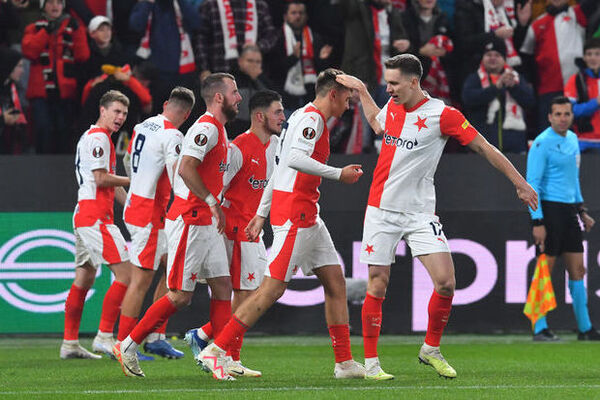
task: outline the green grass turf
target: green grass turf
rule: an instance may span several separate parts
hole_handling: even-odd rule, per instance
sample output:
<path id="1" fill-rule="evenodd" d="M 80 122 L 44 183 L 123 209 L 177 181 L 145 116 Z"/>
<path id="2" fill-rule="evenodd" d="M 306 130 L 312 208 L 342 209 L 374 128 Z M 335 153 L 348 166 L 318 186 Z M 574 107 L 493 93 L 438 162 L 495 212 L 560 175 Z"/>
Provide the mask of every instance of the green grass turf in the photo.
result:
<path id="1" fill-rule="evenodd" d="M 414 336 L 383 336 L 380 341 L 380 358 L 385 371 L 396 375 L 395 381 L 333 380 L 333 357 L 328 337 L 276 337 L 246 338 L 242 356 L 248 366 L 262 370 L 263 378 L 239 379 L 234 382 L 218 382 L 195 366 L 190 352 L 181 340 L 174 342 L 177 347 L 186 351 L 186 357 L 181 360 L 159 360 L 141 363 L 147 378 L 129 378 L 124 376 L 117 362 L 110 360 L 60 360 L 58 356 L 60 340 L 43 338 L 0 338 L 0 399 L 85 399 L 92 398 L 125 400 L 130 399 L 197 399 L 201 398 L 272 399 L 400 399 L 600 399 L 600 343 L 581 343 L 576 341 L 574 335 L 564 334 L 560 343 L 532 343 L 529 336 L 494 336 L 448 335 L 442 349 L 445 356 L 459 373 L 456 380 L 443 380 L 429 367 L 417 363 L 417 355 L 421 338 Z M 353 338 L 353 351 L 357 360 L 362 361 L 361 338 Z M 90 349 L 91 339 L 83 339 L 82 344 Z"/>

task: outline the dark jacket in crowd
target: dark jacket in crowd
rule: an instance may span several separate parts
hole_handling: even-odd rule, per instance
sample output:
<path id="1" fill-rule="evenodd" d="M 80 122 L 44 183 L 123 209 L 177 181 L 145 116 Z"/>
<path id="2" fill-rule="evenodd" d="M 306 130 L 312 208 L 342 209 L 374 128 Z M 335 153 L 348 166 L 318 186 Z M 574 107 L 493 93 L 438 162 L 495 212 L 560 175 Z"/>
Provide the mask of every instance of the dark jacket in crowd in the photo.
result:
<path id="1" fill-rule="evenodd" d="M 111 43 L 110 47 L 105 50 L 101 50 L 97 45 L 93 39 L 89 39 L 90 57 L 83 66 L 82 79 L 82 87 L 91 79 L 93 79 L 103 74 L 101 67 L 105 64 L 108 64 L 116 66 L 122 66 L 126 64 L 131 64 L 132 60 L 124 50 L 121 44 L 115 38 Z"/>
<path id="2" fill-rule="evenodd" d="M 370 89 L 377 86 L 376 77 L 376 69 L 374 57 L 374 29 L 372 19 L 372 13 L 369 5 L 369 1 L 357 0 L 341 0 L 340 6 L 345 25 L 345 40 L 344 53 L 342 61 L 342 69 L 345 72 L 355 76 L 367 83 Z M 394 55 L 398 53 L 392 45 L 393 41 L 397 39 L 405 39 L 406 35 L 402 26 L 400 11 L 394 8 L 391 13 L 389 18 L 390 28 L 390 55 Z"/>
<path id="3" fill-rule="evenodd" d="M 239 112 L 235 120 L 227 124 L 227 132 L 230 139 L 232 139 L 244 132 L 250 127 L 251 122 L 249 110 L 249 100 L 255 93 L 261 90 L 264 90 L 272 86 L 263 75 L 259 76 L 257 79 L 253 79 L 248 75 L 236 67 L 232 72 L 236 80 L 237 87 L 242 99 L 238 107 Z"/>

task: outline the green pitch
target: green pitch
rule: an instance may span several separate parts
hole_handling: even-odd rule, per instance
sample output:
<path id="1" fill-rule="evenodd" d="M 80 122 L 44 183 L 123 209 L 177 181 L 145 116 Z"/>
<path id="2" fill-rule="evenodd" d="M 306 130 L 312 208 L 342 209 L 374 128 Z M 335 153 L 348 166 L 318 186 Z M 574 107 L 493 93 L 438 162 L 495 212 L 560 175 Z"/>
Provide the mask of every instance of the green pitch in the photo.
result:
<path id="1" fill-rule="evenodd" d="M 578 343 L 573 335 L 563 334 L 561 343 L 544 344 L 532 343 L 529 336 L 484 336 L 448 335 L 442 349 L 445 356 L 458 372 L 458 379 L 443 380 L 429 367 L 418 364 L 417 358 L 421 337 L 384 336 L 380 343 L 380 358 L 385 371 L 396 375 L 396 380 L 381 383 L 358 380 L 333 380 L 333 356 L 328 337 L 281 337 L 247 338 L 241 355 L 249 367 L 262 370 L 263 378 L 239 379 L 235 382 L 218 382 L 195 366 L 190 352 L 181 340 L 174 342 L 175 346 L 186 351 L 185 359 L 178 360 L 162 360 L 140 363 L 147 378 L 129 378 L 124 376 L 117 362 L 110 360 L 59 360 L 60 339 L 30 339 L 0 338 L 0 399 L 89 399 L 93 398 L 126 400 L 131 399 L 284 399 L 288 400 L 309 399 L 453 399 L 600 399 L 600 343 Z M 361 339 L 353 336 L 353 352 L 357 360 L 362 361 Z M 82 342 L 89 350 L 92 341 L 85 338 Z"/>

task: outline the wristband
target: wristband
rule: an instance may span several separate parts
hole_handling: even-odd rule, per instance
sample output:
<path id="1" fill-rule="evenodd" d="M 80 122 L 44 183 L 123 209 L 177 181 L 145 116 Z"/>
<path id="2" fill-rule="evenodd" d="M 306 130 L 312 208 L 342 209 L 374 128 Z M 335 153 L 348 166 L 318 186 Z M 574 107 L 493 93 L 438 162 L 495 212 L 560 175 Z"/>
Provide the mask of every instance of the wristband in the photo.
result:
<path id="1" fill-rule="evenodd" d="M 210 193 L 205 197 L 204 201 L 208 204 L 207 205 L 210 207 L 217 205 L 218 203 L 215 197 Z"/>
<path id="2" fill-rule="evenodd" d="M 531 224 L 532 222 L 532 226 L 540 226 L 544 225 L 544 220 L 542 219 L 532 219 Z"/>

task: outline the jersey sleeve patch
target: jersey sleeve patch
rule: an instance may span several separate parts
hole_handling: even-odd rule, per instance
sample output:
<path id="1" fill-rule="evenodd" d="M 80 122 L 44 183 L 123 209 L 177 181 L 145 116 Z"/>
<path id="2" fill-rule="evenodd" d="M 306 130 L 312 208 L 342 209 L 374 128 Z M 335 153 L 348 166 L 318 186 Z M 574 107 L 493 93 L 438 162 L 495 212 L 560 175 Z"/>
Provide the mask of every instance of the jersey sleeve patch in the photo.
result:
<path id="1" fill-rule="evenodd" d="M 321 117 L 315 113 L 308 113 L 299 120 L 293 132 L 291 132 L 291 148 L 295 148 L 307 152 L 307 154 L 312 154 L 316 143 L 322 134 L 323 124 L 321 121 Z"/>
<path id="2" fill-rule="evenodd" d="M 185 137 L 181 152 L 181 154 L 191 156 L 202 161 L 208 152 L 217 144 L 219 135 L 217 127 L 208 123 L 199 123 L 192 126 Z"/>
<path id="3" fill-rule="evenodd" d="M 100 169 L 105 169 L 110 172 L 110 144 L 106 136 L 102 133 L 98 134 L 91 134 L 88 139 L 89 141 L 87 153 L 90 161 L 91 170 Z"/>
<path id="4" fill-rule="evenodd" d="M 461 145 L 467 145 L 478 135 L 478 131 L 472 126 L 461 112 L 455 108 L 446 106 L 443 111 L 440 117 L 440 130 L 443 135 L 453 137 L 458 140 Z"/>

